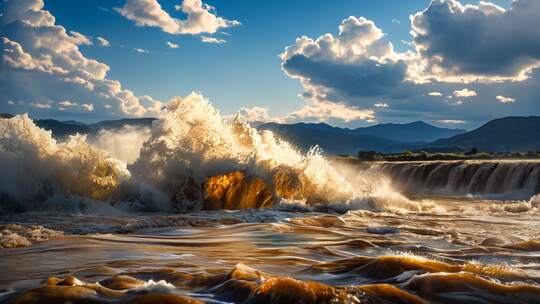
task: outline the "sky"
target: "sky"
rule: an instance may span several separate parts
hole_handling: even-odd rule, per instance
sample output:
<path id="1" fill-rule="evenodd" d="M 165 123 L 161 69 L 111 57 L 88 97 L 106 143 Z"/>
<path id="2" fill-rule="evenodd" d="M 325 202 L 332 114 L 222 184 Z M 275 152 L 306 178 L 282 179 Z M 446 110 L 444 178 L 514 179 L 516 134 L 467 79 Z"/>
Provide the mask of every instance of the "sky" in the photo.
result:
<path id="1" fill-rule="evenodd" d="M 87 122 L 126 117 L 155 117 L 170 98 L 186 96 L 192 92 L 204 95 L 225 115 L 239 115 L 246 121 L 300 122 L 326 122 L 336 126 L 355 127 L 390 122 L 400 123 L 421 120 L 440 126 L 472 129 L 496 117 L 539 115 L 540 108 L 540 0 L 501 0 L 489 2 L 445 0 L 314 1 L 310 0 L 182 0 L 0 0 L 0 33 L 2 48 L 0 71 L 0 112 L 25 113 L 36 118 L 74 119 Z"/>

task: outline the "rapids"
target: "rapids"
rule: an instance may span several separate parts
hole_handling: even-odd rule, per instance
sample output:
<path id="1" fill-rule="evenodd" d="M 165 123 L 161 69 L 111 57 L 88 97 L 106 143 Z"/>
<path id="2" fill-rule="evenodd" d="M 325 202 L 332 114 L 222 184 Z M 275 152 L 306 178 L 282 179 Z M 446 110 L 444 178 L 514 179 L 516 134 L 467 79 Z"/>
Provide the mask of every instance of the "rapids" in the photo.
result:
<path id="1" fill-rule="evenodd" d="M 491 208 L 498 203 L 469 199 L 467 204 L 476 208 L 474 212 L 464 213 L 459 206 L 460 200 L 437 200 L 448 211 L 444 214 L 419 213 L 406 215 L 384 212 L 352 211 L 342 215 L 314 212 L 295 212 L 272 209 L 200 212 L 174 215 L 142 215 L 126 218 L 101 218 L 74 214 L 68 218 L 44 214 L 17 219 L 71 232 L 31 246 L 0 250 L 0 266 L 3 271 L 0 281 L 0 301 L 11 303 L 78 303 L 434 303 L 540 303 L 540 244 L 538 215 L 532 212 L 516 213 Z M 70 233 L 90 228 L 119 233 L 76 235 Z M 0 217 L 0 223 L 10 222 L 12 218 Z"/>

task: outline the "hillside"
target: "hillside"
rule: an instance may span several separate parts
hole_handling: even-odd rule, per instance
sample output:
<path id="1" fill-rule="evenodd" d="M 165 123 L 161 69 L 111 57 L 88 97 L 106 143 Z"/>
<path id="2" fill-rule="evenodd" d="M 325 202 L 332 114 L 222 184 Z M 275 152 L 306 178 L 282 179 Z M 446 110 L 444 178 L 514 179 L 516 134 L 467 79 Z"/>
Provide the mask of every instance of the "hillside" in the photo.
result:
<path id="1" fill-rule="evenodd" d="M 447 138 L 467 132 L 466 130 L 460 129 L 453 129 L 436 127 L 421 121 L 411 122 L 412 123 L 402 124 L 388 123 L 375 125 L 370 127 L 358 128 L 352 131 L 356 134 L 371 135 L 396 141 L 409 143 L 422 142 L 431 142 L 443 138 Z"/>
<path id="2" fill-rule="evenodd" d="M 43 129 L 51 131 L 54 137 L 61 138 L 71 135 L 77 134 L 87 134 L 92 132 L 92 128 L 86 125 L 82 124 L 65 123 L 57 120 L 51 119 L 42 119 L 34 121 L 36 125 Z"/>
<path id="3" fill-rule="evenodd" d="M 470 148 L 475 147 L 481 150 L 491 152 L 533 151 L 540 150 L 540 117 L 536 116 L 528 117 L 508 117 L 491 120 L 482 126 L 472 131 L 445 139 L 437 140 L 425 146 L 430 147 L 441 147 L 454 146 L 466 148 Z"/>

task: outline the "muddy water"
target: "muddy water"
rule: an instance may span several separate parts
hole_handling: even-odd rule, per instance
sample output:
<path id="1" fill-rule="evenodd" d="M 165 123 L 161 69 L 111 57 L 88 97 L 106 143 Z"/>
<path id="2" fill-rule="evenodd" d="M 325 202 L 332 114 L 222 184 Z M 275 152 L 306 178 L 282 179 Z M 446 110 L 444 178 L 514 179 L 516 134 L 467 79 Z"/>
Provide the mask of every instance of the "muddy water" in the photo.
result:
<path id="1" fill-rule="evenodd" d="M 540 303 L 540 222 L 536 208 L 527 209 L 519 206 L 519 202 L 499 202 L 458 199 L 429 199 L 440 207 L 441 212 L 407 214 L 361 211 L 353 211 L 342 215 L 310 212 L 289 212 L 270 210 L 198 213 L 189 220 L 167 216 L 166 223 L 176 223 L 177 227 L 136 229 L 127 234 L 92 234 L 76 236 L 61 236 L 26 247 L 0 250 L 0 279 L 1 301 L 10 303 L 233 303 Z M 100 220 L 84 217 L 71 224 L 75 230 L 98 224 Z M 58 217 L 38 217 L 49 227 L 70 227 Z M 126 219 L 109 219 L 108 229 L 126 225 Z M 159 223 L 159 216 L 151 219 L 142 217 L 139 221 Z"/>

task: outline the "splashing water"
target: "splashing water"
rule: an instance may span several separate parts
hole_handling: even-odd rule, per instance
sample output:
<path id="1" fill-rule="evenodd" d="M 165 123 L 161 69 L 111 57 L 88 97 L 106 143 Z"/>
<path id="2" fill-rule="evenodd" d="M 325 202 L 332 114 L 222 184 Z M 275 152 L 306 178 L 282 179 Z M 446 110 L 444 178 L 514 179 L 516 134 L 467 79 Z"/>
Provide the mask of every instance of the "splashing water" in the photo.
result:
<path id="1" fill-rule="evenodd" d="M 105 200 L 109 199 L 120 182 L 129 178 L 130 174 L 120 161 L 108 157 L 107 152 L 98 149 L 88 144 L 84 135 L 71 136 L 68 141 L 59 144 L 52 137 L 51 132 L 40 129 L 24 114 L 0 121 L 0 162 L 3 166 L 0 175 L 0 190 L 2 209 L 11 207 L 4 205 L 14 204 L 18 206 L 12 206 L 23 210 L 30 209 L 42 209 L 36 205 L 57 194 L 81 196 L 97 200 Z"/>
<path id="2" fill-rule="evenodd" d="M 184 99 L 176 98 L 170 101 L 160 120 L 153 125 L 151 138 L 143 145 L 140 157 L 130 168 L 135 178 L 157 186 L 179 202 L 175 209 L 188 210 L 204 208 L 204 201 L 208 196 L 208 192 L 193 190 L 209 188 L 205 182 L 211 177 L 236 172 L 242 172 L 243 176 L 225 176 L 214 183 L 227 183 L 225 196 L 231 193 L 230 187 L 242 188 L 231 192 L 236 195 L 239 190 L 244 198 L 250 196 L 250 188 L 257 192 L 268 191 L 274 202 L 278 202 L 282 199 L 292 200 L 302 204 L 335 203 L 367 207 L 368 200 L 383 196 L 373 190 L 377 181 L 355 179 L 354 185 L 334 168 L 317 147 L 304 155 L 287 142 L 275 137 L 273 133 L 267 131 L 259 132 L 242 121 L 223 119 L 218 111 L 204 98 L 200 95 L 193 93 Z M 402 202 L 407 200 L 395 193 L 386 185 L 384 190 Z M 250 176 L 254 176 L 262 181 L 249 180 Z M 215 185 L 209 185 L 213 189 L 224 190 Z"/>
<path id="3" fill-rule="evenodd" d="M 121 130 L 114 134 L 109 131 L 99 134 L 97 140 L 87 140 L 85 136 L 72 136 L 65 142 L 56 142 L 48 131 L 40 129 L 25 115 L 0 120 L 0 158 L 11 167 L 0 174 L 0 192 L 9 199 L 2 199 L 17 205 L 23 202 L 24 210 L 36 209 L 36 205 L 52 197 L 75 196 L 101 201 L 136 201 L 153 209 L 183 211 L 206 209 L 235 209 L 269 207 L 282 202 L 293 202 L 300 205 L 335 204 L 347 209 L 354 208 L 420 210 L 417 203 L 407 200 L 378 179 L 361 176 L 350 177 L 336 170 L 316 147 L 304 155 L 287 142 L 276 137 L 269 131 L 260 132 L 243 122 L 225 118 L 201 95 L 193 93 L 184 98 L 173 98 L 153 125 L 151 131 Z M 118 160 L 90 143 L 110 149 L 111 138 L 121 137 L 139 145 L 147 136 L 137 160 L 133 161 L 139 150 L 120 156 L 117 147 L 110 153 L 125 160 Z M 124 162 L 133 162 L 127 171 Z"/>

